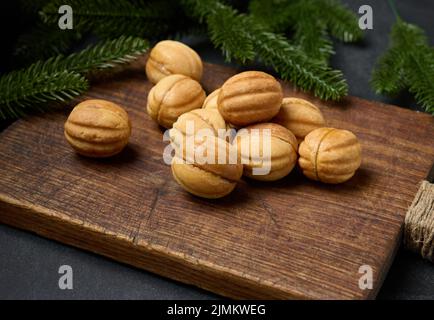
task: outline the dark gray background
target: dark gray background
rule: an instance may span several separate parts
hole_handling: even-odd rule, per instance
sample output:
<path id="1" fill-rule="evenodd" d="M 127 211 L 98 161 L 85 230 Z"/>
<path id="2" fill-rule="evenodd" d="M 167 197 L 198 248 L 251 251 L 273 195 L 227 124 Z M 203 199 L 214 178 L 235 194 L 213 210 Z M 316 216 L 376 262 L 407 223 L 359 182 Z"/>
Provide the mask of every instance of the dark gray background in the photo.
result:
<path id="1" fill-rule="evenodd" d="M 23 231 L 0 225 L 0 299 L 213 299 L 218 297 L 210 293 L 188 286 L 109 260 L 105 258 L 57 243 Z M 345 1 L 356 13 L 361 5 L 368 4 L 374 8 L 374 30 L 366 32 L 366 38 L 361 44 L 351 45 L 336 44 L 337 55 L 332 59 L 333 66 L 342 69 L 349 84 L 351 94 L 368 99 L 377 100 L 417 109 L 415 102 L 407 93 L 393 99 L 376 96 L 369 86 L 370 73 L 377 58 L 387 47 L 389 30 L 395 18 L 385 0 L 375 1 L 349 1 Z M 413 254 L 400 250 L 379 294 L 378 299 L 434 299 L 434 266 Z M 417 24 L 426 30 L 433 45 L 434 37 L 434 0 L 397 0 L 399 12 L 404 19 Z M 219 52 L 215 50 L 208 44 L 195 39 L 189 39 L 190 44 L 197 50 L 206 62 L 224 63 Z M 58 288 L 58 267 L 65 264 L 72 266 L 74 273 L 74 289 L 63 291 Z"/>

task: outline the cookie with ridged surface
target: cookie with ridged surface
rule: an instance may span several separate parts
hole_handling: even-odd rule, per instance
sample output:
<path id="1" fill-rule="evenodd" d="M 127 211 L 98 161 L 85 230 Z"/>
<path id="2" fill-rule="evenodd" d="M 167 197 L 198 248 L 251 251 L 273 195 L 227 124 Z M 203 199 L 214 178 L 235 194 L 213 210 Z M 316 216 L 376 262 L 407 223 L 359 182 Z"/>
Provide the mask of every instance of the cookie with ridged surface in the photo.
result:
<path id="1" fill-rule="evenodd" d="M 332 128 L 320 128 L 309 133 L 301 144 L 299 150 L 300 157 L 299 164 L 305 176 L 313 180 L 320 181 L 332 184 L 342 183 L 350 179 L 361 165 L 361 146 L 356 136 L 350 131 Z"/>
<path id="2" fill-rule="evenodd" d="M 146 73 L 148 78 L 152 83 L 156 84 L 162 79 L 173 74 L 182 74 L 198 81 L 201 79 L 203 71 L 203 65 L 200 56 L 190 47 L 178 41 L 164 40 L 156 44 L 150 53 L 146 65 Z"/>
<path id="3" fill-rule="evenodd" d="M 252 124 L 270 121 L 279 111 L 282 103 L 283 95 L 281 85 L 274 77 L 264 72 L 252 71 L 246 71 L 238 74 L 228 79 L 223 85 L 219 93 L 217 102 L 219 111 L 225 120 L 232 125 L 239 127 L 247 126 Z"/>
<path id="4" fill-rule="evenodd" d="M 298 98 L 291 98 L 283 98 L 282 106 L 278 114 L 274 117 L 272 121 L 285 127 L 295 135 L 299 143 L 301 143 L 307 134 L 314 130 L 325 126 L 325 120 L 319 108 L 312 103 L 306 100 Z"/>
<path id="5" fill-rule="evenodd" d="M 66 139 L 76 152 L 83 155 L 91 157 L 108 157 L 117 154 L 127 145 L 131 132 L 131 124 L 126 111 L 118 105 L 110 101 L 95 99 L 80 102 L 71 112 L 64 126 L 64 134 Z"/>
<path id="6" fill-rule="evenodd" d="M 173 124 L 178 118 L 182 114 L 201 107 L 205 99 L 205 93 L 200 84 L 196 81 L 186 76 L 182 75 L 176 74 L 164 78 L 153 87 L 148 94 L 147 109 L 148 114 L 160 125 L 166 128 L 171 128 Z"/>
<path id="7" fill-rule="evenodd" d="M 273 181 L 278 180 L 288 175 L 294 167 L 297 161 L 297 150 L 298 146 L 296 138 L 289 130 L 284 127 L 274 123 L 261 123 L 244 128 L 239 131 L 236 137 L 237 151 L 239 155 L 239 159 L 244 165 L 244 175 L 255 180 L 266 181 Z"/>

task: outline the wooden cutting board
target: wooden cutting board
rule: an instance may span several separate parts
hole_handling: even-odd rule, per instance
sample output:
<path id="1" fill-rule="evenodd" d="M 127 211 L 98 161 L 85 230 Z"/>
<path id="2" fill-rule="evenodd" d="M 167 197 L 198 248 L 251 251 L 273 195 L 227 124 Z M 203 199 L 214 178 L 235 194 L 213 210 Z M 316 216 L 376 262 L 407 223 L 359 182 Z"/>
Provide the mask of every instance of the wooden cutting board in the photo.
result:
<path id="1" fill-rule="evenodd" d="M 401 230 L 406 211 L 434 159 L 434 118 L 426 114 L 351 97 L 338 104 L 324 103 L 295 91 L 287 84 L 283 84 L 285 94 L 308 98 L 320 106 L 330 126 L 352 130 L 359 137 L 363 150 L 363 164 L 353 179 L 344 184 L 335 186 L 309 181 L 296 170 L 283 180 L 271 184 L 244 180 L 231 195 L 221 200 L 205 200 L 190 195 L 180 188 L 172 178 L 170 168 L 163 163 L 162 153 L 167 143 L 162 141 L 162 131 L 145 112 L 147 95 L 152 85 L 146 79 L 142 61 L 111 80 L 104 79 L 95 84 L 84 98 L 108 99 L 124 106 L 132 119 L 133 131 L 129 146 L 118 156 L 106 160 L 89 159 L 76 155 L 63 138 L 63 126 L 70 109 L 17 121 L 0 133 L 0 222 L 31 231 L 46 237 L 91 251 L 179 281 L 192 284 L 228 297 L 239 298 L 297 298 L 362 299 L 375 297 L 389 268 L 401 239 Z M 235 70 L 206 63 L 202 84 L 208 93 L 221 85 Z M 359 267 L 369 264 L 373 271 L 373 289 L 359 289 Z"/>

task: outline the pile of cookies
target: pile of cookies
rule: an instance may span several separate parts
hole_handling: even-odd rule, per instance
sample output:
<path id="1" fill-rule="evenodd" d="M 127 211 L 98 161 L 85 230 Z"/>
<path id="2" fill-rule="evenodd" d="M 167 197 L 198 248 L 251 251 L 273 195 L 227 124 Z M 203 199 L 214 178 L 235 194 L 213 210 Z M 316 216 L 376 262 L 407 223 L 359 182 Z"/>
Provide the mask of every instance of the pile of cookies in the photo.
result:
<path id="1" fill-rule="evenodd" d="M 352 177 L 361 164 L 361 147 L 355 135 L 349 131 L 327 127 L 323 116 L 319 108 L 306 100 L 292 97 L 284 97 L 280 83 L 272 76 L 264 72 L 250 71 L 240 73 L 228 79 L 221 87 L 207 96 L 200 83 L 203 71 L 202 61 L 196 52 L 180 42 L 166 40 L 158 43 L 151 51 L 146 66 L 147 78 L 156 85 L 149 92 L 146 109 L 149 116 L 161 126 L 170 130 L 170 136 L 176 153 L 171 165 L 174 178 L 186 191 L 198 196 L 208 198 L 220 198 L 230 193 L 243 175 L 252 179 L 267 181 L 275 181 L 288 175 L 298 163 L 305 176 L 313 180 L 334 184 L 344 182 Z M 65 136 L 74 149 L 83 155 L 99 157 L 110 156 L 119 152 L 127 144 L 131 126 L 125 111 L 115 104 L 100 100 L 89 100 L 76 105 L 65 125 Z M 187 128 L 189 122 L 193 122 L 195 130 L 205 129 L 215 133 L 217 143 L 210 144 L 216 156 L 221 149 L 230 149 L 236 146 L 236 161 L 224 163 L 216 161 L 200 162 L 191 157 L 181 146 L 189 134 Z M 261 156 L 268 149 L 269 158 L 259 160 L 250 154 L 253 144 L 259 144 Z M 264 165 L 265 161 L 269 170 L 264 174 L 255 174 L 255 169 Z M 216 132 L 229 131 L 236 133 L 221 139 Z M 200 143 L 194 142 L 193 147 L 203 147 L 203 138 Z"/>

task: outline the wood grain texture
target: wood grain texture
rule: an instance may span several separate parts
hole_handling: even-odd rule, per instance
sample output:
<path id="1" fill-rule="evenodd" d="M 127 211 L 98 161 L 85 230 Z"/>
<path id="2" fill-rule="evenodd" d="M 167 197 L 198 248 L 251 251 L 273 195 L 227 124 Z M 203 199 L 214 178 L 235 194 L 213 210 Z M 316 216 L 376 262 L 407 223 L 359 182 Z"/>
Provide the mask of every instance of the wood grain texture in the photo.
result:
<path id="1" fill-rule="evenodd" d="M 162 141 L 162 131 L 145 112 L 147 95 L 151 87 L 141 62 L 111 79 L 103 79 L 95 83 L 85 98 L 107 99 L 124 106 L 130 115 L 133 127 L 129 146 L 120 154 L 110 159 L 88 159 L 75 154 L 63 138 L 63 125 L 70 110 L 32 117 L 15 122 L 0 134 L 0 222 L 28 230 L 52 239 L 98 253 L 141 268 L 233 298 L 374 299 L 400 243 L 404 215 L 418 188 L 418 183 L 425 178 L 434 158 L 434 119 L 429 115 L 351 97 L 338 104 L 323 103 L 315 99 L 308 98 L 320 106 L 327 120 L 327 125 L 351 130 L 359 137 L 363 150 L 363 164 L 353 179 L 342 185 L 332 186 L 307 180 L 296 170 L 283 180 L 272 183 L 244 180 L 230 196 L 219 200 L 206 200 L 189 195 L 178 186 L 171 176 L 170 167 L 163 163 L 162 154 L 167 142 Z M 237 70 L 206 64 L 202 84 L 209 94 Z M 372 266 L 374 273 L 374 290 L 359 290 L 359 267 L 366 264 Z M 285 84 L 285 96 L 308 97 Z"/>

